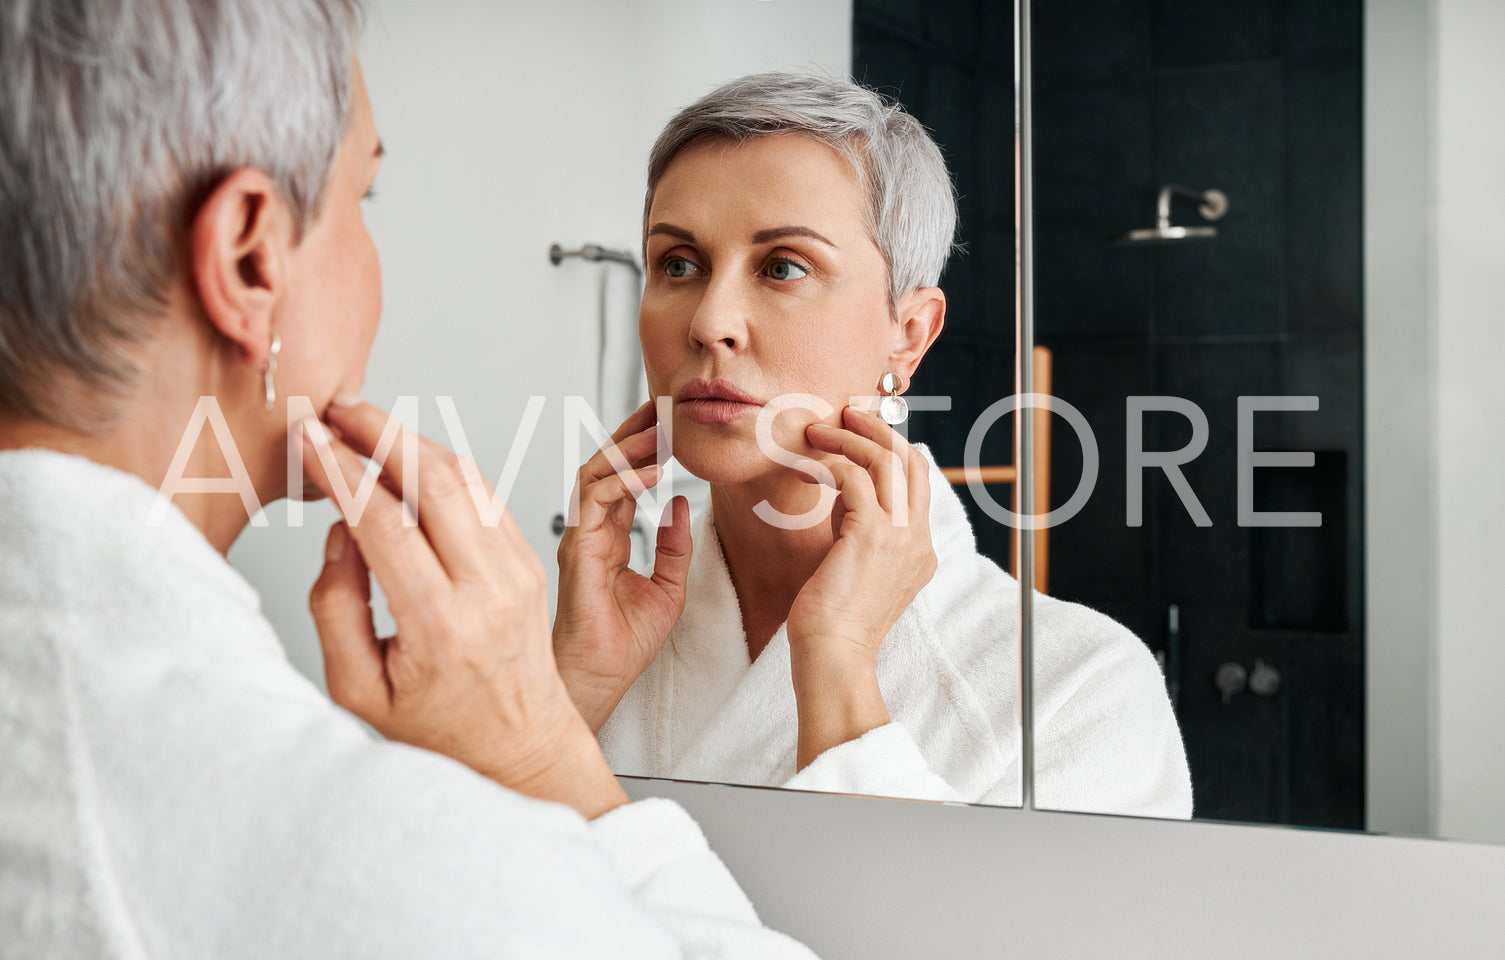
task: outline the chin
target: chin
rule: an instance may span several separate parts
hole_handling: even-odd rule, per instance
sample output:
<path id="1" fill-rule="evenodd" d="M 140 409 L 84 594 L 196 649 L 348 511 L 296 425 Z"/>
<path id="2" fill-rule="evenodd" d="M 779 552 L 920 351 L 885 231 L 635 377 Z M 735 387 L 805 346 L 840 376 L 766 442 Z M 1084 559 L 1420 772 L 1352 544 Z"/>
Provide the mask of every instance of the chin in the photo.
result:
<path id="1" fill-rule="evenodd" d="M 673 457 L 693 476 L 715 485 L 728 486 L 752 481 L 788 470 L 785 466 L 772 459 L 758 447 L 750 420 L 745 429 L 710 428 L 692 423 L 676 423 L 673 441 Z M 775 438 L 778 445 L 796 456 L 813 456 L 815 451 L 793 437 L 783 435 L 785 431 L 777 429 Z"/>

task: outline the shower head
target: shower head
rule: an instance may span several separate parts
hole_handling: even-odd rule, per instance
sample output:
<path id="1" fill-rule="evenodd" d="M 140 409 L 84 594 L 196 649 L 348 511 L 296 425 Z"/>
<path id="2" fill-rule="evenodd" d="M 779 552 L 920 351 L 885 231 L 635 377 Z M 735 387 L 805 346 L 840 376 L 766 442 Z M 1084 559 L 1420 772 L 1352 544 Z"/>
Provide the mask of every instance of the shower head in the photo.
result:
<path id="1" fill-rule="evenodd" d="M 1160 245 L 1214 239 L 1217 235 L 1217 228 L 1211 227 L 1158 226 L 1151 228 L 1144 228 L 1133 230 L 1114 239 L 1114 244 L 1120 246 L 1133 246 Z"/>
<path id="2" fill-rule="evenodd" d="M 1157 198 L 1156 227 L 1133 230 L 1113 239 L 1116 246 L 1132 246 L 1159 245 L 1215 239 L 1218 228 L 1206 226 L 1176 226 L 1171 224 L 1171 195 L 1178 195 L 1199 201 L 1198 211 L 1206 221 L 1215 221 L 1222 218 L 1228 210 L 1228 199 L 1222 191 L 1215 189 L 1197 191 L 1172 184 L 1162 187 Z"/>

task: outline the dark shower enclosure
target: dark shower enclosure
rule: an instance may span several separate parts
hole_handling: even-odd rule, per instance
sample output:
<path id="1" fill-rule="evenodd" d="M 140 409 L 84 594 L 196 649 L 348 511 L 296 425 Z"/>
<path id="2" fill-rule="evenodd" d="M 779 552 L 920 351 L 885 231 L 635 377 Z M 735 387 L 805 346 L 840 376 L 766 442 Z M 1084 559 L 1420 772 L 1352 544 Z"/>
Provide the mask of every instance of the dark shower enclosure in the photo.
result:
<path id="1" fill-rule="evenodd" d="M 1079 408 L 1093 427 L 1102 460 L 1096 491 L 1079 515 L 1051 531 L 1050 593 L 1106 611 L 1135 631 L 1162 659 L 1188 750 L 1198 817 L 1350 828 L 1364 827 L 1364 717 L 1361 0 L 1038 0 L 1032 6 L 1035 332 L 1054 353 L 1054 393 Z M 966 253 L 947 272 L 948 324 L 915 389 L 956 397 L 956 416 L 918 418 L 911 433 L 948 462 L 959 462 L 970 417 L 1013 389 L 1013 4 L 974 0 L 855 0 L 854 76 L 898 96 L 937 136 L 958 179 Z M 1165 395 L 1189 399 L 1207 415 L 1208 446 L 1182 471 L 1213 524 L 1199 527 L 1161 470 L 1144 472 L 1142 526 L 1127 525 L 1127 397 Z M 1312 451 L 1313 467 L 1254 469 L 1252 496 L 1256 511 L 1321 512 L 1321 527 L 1253 527 L 1238 524 L 1239 397 L 1318 396 L 1318 410 L 1253 416 L 1254 451 Z M 1179 195 L 1170 209 L 1175 225 L 1217 228 L 1214 239 L 1158 245 L 1115 245 L 1114 239 L 1155 224 L 1158 195 L 1169 184 L 1224 193 L 1229 209 L 1213 223 Z M 1057 506 L 1081 474 L 1082 450 L 1058 419 L 1051 469 Z M 1191 424 L 1177 413 L 1144 414 L 1145 450 L 1176 451 L 1191 439 Z M 1006 565 L 1007 535 L 974 511 L 982 542 Z"/>

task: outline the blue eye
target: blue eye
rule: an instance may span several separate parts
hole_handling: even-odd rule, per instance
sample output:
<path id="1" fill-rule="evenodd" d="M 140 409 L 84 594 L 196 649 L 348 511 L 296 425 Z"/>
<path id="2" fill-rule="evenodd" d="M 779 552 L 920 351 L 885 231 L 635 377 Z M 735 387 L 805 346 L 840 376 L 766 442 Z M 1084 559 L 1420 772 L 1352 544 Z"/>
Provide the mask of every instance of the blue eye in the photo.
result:
<path id="1" fill-rule="evenodd" d="M 376 198 L 377 192 L 374 183 L 364 194 L 361 199 L 364 201 L 372 201 Z"/>
<path id="2" fill-rule="evenodd" d="M 781 259 L 770 262 L 767 268 L 768 275 L 773 279 L 783 281 L 800 279 L 809 275 L 809 270 L 801 265 L 790 260 Z"/>
<path id="3" fill-rule="evenodd" d="M 690 261 L 682 257 L 667 257 L 661 265 L 665 275 L 671 278 L 682 278 L 687 277 L 698 271 L 698 267 Z"/>

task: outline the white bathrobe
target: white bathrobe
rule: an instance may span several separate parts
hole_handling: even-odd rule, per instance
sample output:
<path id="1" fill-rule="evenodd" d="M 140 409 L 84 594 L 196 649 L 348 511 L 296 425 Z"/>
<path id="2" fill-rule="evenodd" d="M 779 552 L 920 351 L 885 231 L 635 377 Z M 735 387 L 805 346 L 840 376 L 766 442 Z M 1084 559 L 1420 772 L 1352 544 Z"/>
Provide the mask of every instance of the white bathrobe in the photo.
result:
<path id="1" fill-rule="evenodd" d="M 10 957 L 208 958 L 617 957 L 810 957 L 809 951 L 760 925 L 751 906 L 683 809 L 660 799 L 627 805 L 588 823 L 570 808 L 519 796 L 436 754 L 377 740 L 289 665 L 249 586 L 175 508 L 159 529 L 144 525 L 155 492 L 134 477 L 73 457 L 42 451 L 0 452 L 0 954 Z"/>
<path id="2" fill-rule="evenodd" d="M 1016 805 L 1021 801 L 1019 702 L 1019 589 L 1016 581 L 979 553 L 960 499 L 932 462 L 930 522 L 939 570 L 894 626 L 879 651 L 878 679 L 892 722 L 828 751 L 796 774 L 797 720 L 786 626 L 779 629 L 760 656 L 750 663 L 738 602 L 708 509 L 697 522 L 686 608 L 655 660 L 635 683 L 599 734 L 604 753 L 619 774 L 936 800 Z M 1158 667 L 1148 649 L 1127 628 L 1088 608 L 1035 594 L 1036 805 L 1045 808 L 1183 818 L 1191 815 L 1191 786 L 1183 745 Z"/>

